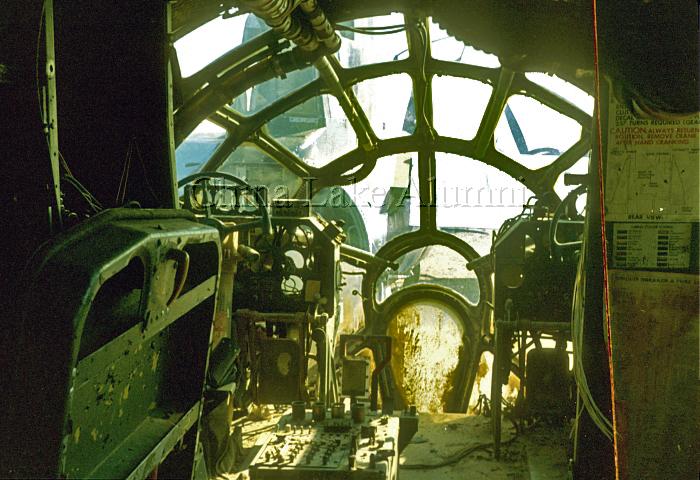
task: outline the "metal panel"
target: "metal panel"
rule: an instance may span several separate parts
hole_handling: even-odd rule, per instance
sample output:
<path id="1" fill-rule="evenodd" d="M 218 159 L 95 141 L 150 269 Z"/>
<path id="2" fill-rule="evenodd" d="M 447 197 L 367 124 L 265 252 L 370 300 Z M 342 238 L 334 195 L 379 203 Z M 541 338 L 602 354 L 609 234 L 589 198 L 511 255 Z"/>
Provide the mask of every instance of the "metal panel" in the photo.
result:
<path id="1" fill-rule="evenodd" d="M 304 384 L 304 363 L 300 345 L 297 341 L 290 339 L 266 339 L 261 341 L 260 350 L 261 348 L 260 368 L 258 382 L 257 399 L 259 403 L 268 404 L 283 404 L 302 399 L 302 391 Z"/>
<path id="2" fill-rule="evenodd" d="M 25 330 L 32 354 L 23 359 L 26 369 L 25 396 L 34 400 L 31 414 L 19 421 L 27 430 L 17 448 L 21 452 L 43 452 L 31 464 L 19 454 L 17 462 L 23 462 L 21 475 L 78 478 L 144 478 L 163 460 L 185 433 L 198 423 L 210 344 L 221 249 L 218 230 L 197 223 L 192 215 L 183 211 L 117 209 L 100 214 L 62 235 L 40 252 L 26 285 L 28 302 Z"/>

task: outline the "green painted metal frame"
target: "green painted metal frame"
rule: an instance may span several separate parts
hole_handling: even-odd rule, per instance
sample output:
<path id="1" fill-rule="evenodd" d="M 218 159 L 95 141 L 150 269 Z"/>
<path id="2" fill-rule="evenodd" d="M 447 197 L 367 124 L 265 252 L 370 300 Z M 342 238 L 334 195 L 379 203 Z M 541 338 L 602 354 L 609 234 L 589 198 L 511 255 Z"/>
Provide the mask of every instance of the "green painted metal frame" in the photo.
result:
<path id="1" fill-rule="evenodd" d="M 202 170 L 216 170 L 237 146 L 244 142 L 253 143 L 265 153 L 302 178 L 314 178 L 313 187 L 304 184 L 296 195 L 305 196 L 327 187 L 353 184 L 367 177 L 373 170 L 379 157 L 417 151 L 420 204 L 421 202 L 419 231 L 404 233 L 385 244 L 376 254 L 391 261 L 414 249 L 430 245 L 446 246 L 463 256 L 467 262 L 478 256 L 471 246 L 454 236 L 439 230 L 437 226 L 436 187 L 436 152 L 451 153 L 483 162 L 502 171 L 522 183 L 536 195 L 551 194 L 551 198 L 557 198 L 553 188 L 559 176 L 590 150 L 591 116 L 572 103 L 528 79 L 523 72 L 516 72 L 505 67 L 489 68 L 434 59 L 431 55 L 430 24 L 428 17 L 410 13 L 404 13 L 409 56 L 405 59 L 343 69 L 336 61 L 333 66 L 339 82 L 346 90 L 366 80 L 404 72 L 411 76 L 416 110 L 416 129 L 412 135 L 374 141 L 372 148 L 363 147 L 359 139 L 367 135 L 365 128 L 356 130 L 359 147 L 337 158 L 320 168 L 309 165 L 266 133 L 266 125 L 269 120 L 318 95 L 335 93 L 321 77 L 285 95 L 253 115 L 245 116 L 227 106 L 234 97 L 253 85 L 270 78 L 271 72 L 263 64 L 278 56 L 276 75 L 282 75 L 300 67 L 298 63 L 290 60 L 299 49 L 276 55 L 260 62 L 262 71 L 242 71 L 236 80 L 231 79 L 226 85 L 225 101 L 207 111 L 191 109 L 176 114 L 176 120 L 185 121 L 186 128 L 180 130 L 180 139 L 194 127 L 191 115 L 201 120 L 205 116 L 228 131 L 228 136 L 206 163 Z M 497 150 L 494 143 L 494 131 L 509 97 L 516 94 L 526 95 L 571 118 L 581 125 L 581 138 L 550 164 L 535 170 L 529 169 Z M 432 77 L 445 75 L 478 80 L 493 87 L 485 112 L 475 137 L 471 141 L 439 135 L 433 128 Z M 478 306 L 465 306 L 463 322 L 474 322 L 480 326 L 480 335 L 490 334 L 491 309 L 488 305 L 492 287 L 487 273 L 476 270 L 481 293 Z M 375 304 L 374 285 L 384 269 L 374 265 L 368 269 L 363 281 L 364 304 L 369 325 L 386 314 L 384 306 Z M 393 294 L 391 302 L 405 300 L 415 293 L 414 289 Z M 460 298 L 456 291 L 450 293 L 455 301 Z M 462 373 L 474 370 L 472 365 Z M 463 404 L 458 409 L 466 410 Z"/>
<path id="2" fill-rule="evenodd" d="M 198 426 L 210 346 L 221 254 L 219 231 L 198 223 L 190 211 L 115 209 L 100 214 L 59 236 L 38 253 L 25 283 L 27 295 L 23 342 L 28 345 L 26 357 L 21 359 L 25 371 L 24 396 L 33 403 L 31 411 L 18 421 L 26 434 L 16 444 L 17 474 L 30 477 L 146 478 L 190 429 Z M 141 265 L 133 276 L 119 277 L 133 265 Z M 127 292 L 140 292 L 138 297 L 126 304 Z M 174 249 L 185 253 L 178 256 L 170 255 Z M 178 268 L 183 261 L 189 265 L 188 269 Z M 106 301 L 106 310 L 97 307 Z"/>
<path id="3" fill-rule="evenodd" d="M 422 84 L 416 80 L 424 75 L 423 83 L 428 84 L 433 75 L 447 75 L 477 80 L 495 86 L 484 117 L 475 138 L 470 141 L 437 135 L 431 125 L 430 136 L 418 130 L 411 136 L 377 141 L 374 149 L 358 148 L 330 162 L 322 168 L 311 167 L 279 145 L 264 132 L 264 125 L 271 119 L 317 95 L 334 93 L 320 78 L 282 97 L 272 104 L 251 116 L 236 115 L 227 105 L 230 100 L 255 84 L 302 67 L 303 55 L 295 49 L 276 55 L 269 46 L 268 55 L 255 69 L 236 70 L 242 61 L 232 61 L 227 67 L 222 59 L 213 62 L 226 73 L 218 78 L 215 67 L 208 71 L 215 80 L 206 93 L 208 102 L 194 101 L 204 94 L 200 92 L 176 112 L 176 140 L 181 141 L 202 119 L 207 118 L 219 124 L 222 113 L 236 118 L 236 122 L 223 125 L 230 135 L 217 149 L 203 169 L 214 171 L 241 142 L 250 141 L 295 173 L 302 173 L 317 179 L 317 188 L 345 184 L 361 180 L 370 173 L 376 160 L 382 156 L 413 151 L 442 151 L 476 159 L 501 170 L 521 182 L 536 194 L 551 191 L 558 175 L 569 167 L 588 150 L 590 131 L 590 116 L 573 104 L 526 78 L 524 73 L 511 71 L 506 68 L 488 68 L 433 59 L 430 55 L 427 18 L 406 16 L 409 55 L 407 59 L 361 66 L 347 69 L 334 65 L 339 80 L 346 89 L 365 80 L 400 73 L 408 73 L 414 80 L 414 96 L 418 98 Z M 496 150 L 493 144 L 493 131 L 508 98 L 514 94 L 525 94 L 575 120 L 583 128 L 580 140 L 551 164 L 536 170 L 530 170 Z M 342 175 L 359 166 L 363 167 L 349 176 Z M 269 69 L 273 58 L 277 58 L 274 72 Z M 214 97 L 219 99 L 219 104 L 215 105 Z M 233 51 L 221 58 L 232 56 Z M 420 30 L 426 32 L 421 38 Z"/>

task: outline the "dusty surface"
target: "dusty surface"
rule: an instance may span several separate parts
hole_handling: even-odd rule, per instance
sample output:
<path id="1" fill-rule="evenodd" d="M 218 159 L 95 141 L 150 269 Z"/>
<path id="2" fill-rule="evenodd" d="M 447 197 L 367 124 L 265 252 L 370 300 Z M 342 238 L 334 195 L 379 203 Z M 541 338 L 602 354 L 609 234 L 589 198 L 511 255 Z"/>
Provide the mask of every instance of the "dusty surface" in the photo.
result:
<path id="1" fill-rule="evenodd" d="M 489 420 L 483 417 L 466 416 L 453 414 L 420 415 L 419 430 L 413 441 L 404 451 L 401 457 L 401 465 L 436 464 L 452 456 L 463 449 L 474 445 L 491 443 L 491 428 Z M 425 480 L 439 478 L 443 480 L 460 479 L 527 479 L 526 457 L 524 447 L 519 441 L 504 449 L 500 462 L 493 461 L 491 450 L 481 450 L 467 456 L 453 465 L 435 469 L 408 470 L 401 469 L 401 480 Z M 504 439 L 509 439 L 512 434 L 509 429 L 504 435 Z"/>
<path id="2" fill-rule="evenodd" d="M 444 410 L 446 393 L 452 388 L 452 378 L 459 359 L 462 333 L 454 313 L 441 305 L 424 302 L 407 305 L 398 312 L 394 321 L 390 324 L 388 334 L 394 338 L 391 367 L 395 376 L 397 385 L 408 404 L 415 404 L 419 411 L 439 413 Z"/>
<path id="3" fill-rule="evenodd" d="M 490 448 L 474 452 L 453 465 L 435 469 L 409 470 L 405 468 L 400 469 L 400 480 L 428 480 L 438 478 L 442 480 L 472 479 L 505 480 L 567 480 L 567 457 L 566 453 L 567 433 L 565 428 L 536 425 L 527 429 L 510 444 L 503 447 L 500 461 L 496 461 Z M 484 417 L 466 416 L 455 414 L 421 414 L 418 433 L 411 444 L 405 449 L 401 457 L 401 465 L 420 464 L 436 464 L 473 445 L 490 444 L 492 440 L 490 419 Z M 503 441 L 508 441 L 513 435 L 514 429 L 507 426 L 504 421 Z"/>
<path id="4" fill-rule="evenodd" d="M 400 467 L 400 480 L 462 480 L 466 479 L 511 480 L 567 480 L 568 476 L 566 447 L 568 439 L 568 428 L 536 425 L 528 428 L 510 444 L 503 447 L 500 461 L 494 460 L 491 448 L 477 451 L 463 458 L 455 464 L 435 469 L 414 470 Z M 418 464 L 433 465 L 450 457 L 461 450 L 479 444 L 490 444 L 492 440 L 490 418 L 452 414 L 426 414 L 420 414 L 419 431 L 401 455 L 400 465 L 414 465 Z M 276 423 L 279 413 L 273 412 L 272 418 L 258 422 L 249 422 L 243 426 L 243 436 L 246 458 L 238 471 L 227 476 L 226 480 L 248 480 L 246 465 L 255 454 L 266 431 Z M 504 423 L 503 440 L 507 441 L 513 434 L 513 429 Z"/>

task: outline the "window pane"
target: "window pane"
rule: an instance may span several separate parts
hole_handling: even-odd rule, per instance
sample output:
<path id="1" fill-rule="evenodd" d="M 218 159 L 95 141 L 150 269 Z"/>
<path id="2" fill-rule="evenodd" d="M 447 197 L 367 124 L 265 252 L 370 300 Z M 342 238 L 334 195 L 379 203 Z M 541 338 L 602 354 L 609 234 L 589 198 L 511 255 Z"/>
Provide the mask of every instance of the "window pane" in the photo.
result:
<path id="1" fill-rule="evenodd" d="M 434 125 L 438 134 L 468 140 L 473 139 L 476 134 L 491 94 L 492 87 L 479 81 L 458 77 L 444 76 L 433 78 L 433 95 Z"/>
<path id="2" fill-rule="evenodd" d="M 311 99 L 289 110 L 283 114 L 271 120 L 267 125 L 269 133 L 308 164 L 315 167 L 321 167 L 338 157 L 357 148 L 357 137 L 338 102 L 333 96 L 323 95 Z"/>
<path id="3" fill-rule="evenodd" d="M 256 113 L 288 94 L 315 80 L 318 76 L 317 70 L 312 67 L 308 67 L 301 70 L 296 70 L 288 73 L 285 79 L 275 78 L 265 81 L 249 89 L 234 99 L 230 106 L 235 110 L 245 115 L 251 115 Z M 307 116 L 317 117 L 319 113 L 318 110 L 312 110 L 307 112 Z"/>
<path id="4" fill-rule="evenodd" d="M 431 20 L 430 25 L 431 48 L 432 56 L 437 59 L 468 64 L 490 68 L 497 68 L 501 66 L 497 56 L 482 51 L 465 44 L 449 34 L 437 24 Z"/>
<path id="5" fill-rule="evenodd" d="M 588 114 L 592 116 L 594 108 L 594 98 L 578 87 L 554 75 L 549 75 L 545 73 L 533 72 L 529 72 L 525 74 L 526 78 L 535 83 L 538 84 L 572 103 Z"/>
<path id="6" fill-rule="evenodd" d="M 406 74 L 398 74 L 367 80 L 357 84 L 354 88 L 358 99 L 371 124 L 373 130 L 379 138 L 388 138 L 407 135 L 413 133 L 415 127 L 414 114 L 412 110 L 412 82 L 410 76 Z"/>
<path id="7" fill-rule="evenodd" d="M 505 220 L 521 213 L 523 206 L 532 194 L 524 185 L 509 175 L 487 164 L 457 155 L 437 152 L 436 159 L 437 222 L 440 229 L 446 230 L 463 228 L 484 229 L 497 229 Z"/>
<path id="8" fill-rule="evenodd" d="M 494 138 L 496 150 L 512 158 L 530 169 L 537 169 L 549 164 L 581 138 L 582 127 L 576 121 L 560 113 L 532 98 L 520 95 L 510 97 L 495 129 Z"/>
<path id="9" fill-rule="evenodd" d="M 203 25 L 174 42 L 182 77 L 189 77 L 200 70 L 223 54 L 251 38 L 269 29 L 269 27 L 253 15 L 245 14 L 226 19 L 218 17 Z"/>
<path id="10" fill-rule="evenodd" d="M 378 302 L 382 302 L 391 295 L 407 287 L 418 283 L 439 285 L 450 288 L 458 293 L 470 303 L 474 305 L 478 304 L 480 295 L 478 280 L 475 273 L 466 268 L 466 259 L 450 248 L 440 245 L 433 245 L 416 249 L 404 255 L 397 260 L 399 266 L 398 270 L 387 269 L 380 276 L 376 284 L 375 297 Z"/>
<path id="11" fill-rule="evenodd" d="M 205 119 L 176 149 L 176 171 L 178 180 L 199 171 L 210 157 L 219 145 L 223 142 L 227 135 L 226 130 Z"/>
<path id="12" fill-rule="evenodd" d="M 366 178 L 352 185 L 343 187 L 357 206 L 364 220 L 371 249 L 374 253 L 382 245 L 392 238 L 417 228 L 418 210 L 417 162 L 415 153 L 407 153 L 385 157 L 378 159 L 374 169 Z M 414 177 L 409 188 L 409 175 Z"/>
<path id="13" fill-rule="evenodd" d="M 342 32 L 341 48 L 337 54 L 342 67 L 353 67 L 368 64 L 396 60 L 399 55 L 407 51 L 407 40 L 405 32 L 400 31 L 396 33 L 373 35 L 355 32 Z M 340 24 L 360 29 L 365 28 L 375 29 L 382 27 L 405 24 L 403 14 L 393 13 L 391 15 L 372 17 L 355 20 L 351 22 L 343 22 Z"/>
<path id="14" fill-rule="evenodd" d="M 244 143 L 237 147 L 217 170 L 238 176 L 254 186 L 263 185 L 268 188 L 269 199 L 291 198 L 302 185 L 302 180 L 285 167 L 257 148 L 255 145 Z"/>

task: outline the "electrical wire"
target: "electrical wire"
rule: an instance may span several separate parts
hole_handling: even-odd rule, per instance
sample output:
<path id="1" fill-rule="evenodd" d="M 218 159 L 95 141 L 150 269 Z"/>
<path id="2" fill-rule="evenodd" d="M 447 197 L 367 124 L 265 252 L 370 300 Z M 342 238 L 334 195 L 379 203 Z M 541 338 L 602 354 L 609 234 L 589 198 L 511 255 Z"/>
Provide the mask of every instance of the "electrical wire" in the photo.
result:
<path id="1" fill-rule="evenodd" d="M 555 209 L 549 227 L 548 235 L 549 243 L 549 254 L 550 258 L 554 258 L 554 246 L 556 243 L 556 229 L 563 213 L 569 208 L 573 207 L 575 211 L 576 206 L 575 203 L 579 196 L 587 192 L 587 185 L 584 183 L 570 191 Z"/>
<path id="2" fill-rule="evenodd" d="M 611 327 L 609 287 L 608 280 L 607 243 L 605 213 L 605 196 L 603 168 L 602 133 L 601 123 L 599 50 L 597 0 L 593 0 L 593 20 L 594 74 L 595 87 L 597 142 L 598 156 L 597 160 L 599 187 L 600 217 L 600 227 L 603 275 L 603 302 L 607 350 L 610 385 L 612 423 L 608 422 L 611 426 L 612 438 L 615 463 L 615 478 L 620 479 L 619 462 L 619 455 L 617 438 L 614 434 L 617 427 L 614 372 L 613 365 L 613 351 Z"/>
<path id="3" fill-rule="evenodd" d="M 145 163 L 141 154 L 139 146 L 135 136 L 131 140 L 134 145 L 137 157 L 141 166 L 143 170 L 144 179 L 147 187 L 157 204 L 159 204 L 160 200 L 158 196 L 155 192 L 148 178 L 148 170 L 145 165 Z"/>
<path id="4" fill-rule="evenodd" d="M 431 122 L 428 118 L 428 114 L 426 110 L 426 104 L 428 96 L 429 86 L 428 78 L 426 70 L 430 44 L 428 31 L 423 23 L 419 22 L 418 25 L 418 30 L 424 49 L 421 67 L 421 78 L 424 84 L 423 99 L 421 107 L 421 115 L 427 128 L 427 134 L 431 141 L 434 141 L 436 137 L 436 133 Z"/>
<path id="5" fill-rule="evenodd" d="M 588 218 L 584 224 L 584 243 L 583 254 L 580 255 L 573 295 L 572 310 L 572 336 L 574 351 L 574 374 L 580 398 L 591 419 L 603 434 L 613 443 L 617 460 L 617 443 L 614 438 L 614 424 L 615 420 L 614 403 L 614 389 L 611 356 L 610 328 L 608 288 L 607 281 L 606 236 L 605 232 L 604 191 L 601 187 L 599 194 L 601 215 L 601 237 L 603 256 L 603 288 L 604 298 L 606 343 L 608 347 L 608 360 L 612 387 L 611 392 L 613 406 L 612 411 L 613 417 L 612 421 L 605 416 L 598 406 L 589 388 L 582 359 L 585 314 L 584 307 L 586 276 L 585 260 L 586 256 L 586 240 L 589 234 L 590 222 Z M 594 47 L 597 124 L 598 142 L 598 176 L 601 185 L 603 177 L 602 164 L 602 137 L 600 117 L 600 96 L 596 4 L 595 0 L 593 4 L 594 12 Z"/>
<path id="6" fill-rule="evenodd" d="M 73 174 L 63 154 L 59 150 L 59 160 L 62 167 L 65 171 L 61 179 L 66 181 L 74 187 L 95 213 L 103 210 L 104 208 L 100 201 L 76 178 Z"/>
<path id="7" fill-rule="evenodd" d="M 468 456 L 475 452 L 485 450 L 483 451 L 490 450 L 494 445 L 493 441 L 489 443 L 483 443 L 464 448 L 450 455 L 440 462 L 429 464 L 403 464 L 399 466 L 399 470 L 423 470 L 440 468 L 456 464 Z M 517 426 L 513 420 L 511 420 L 516 431 L 510 439 L 501 443 L 502 446 L 506 446 L 512 444 L 519 437 L 519 431 Z"/>
<path id="8" fill-rule="evenodd" d="M 71 185 L 82 197 L 95 214 L 102 210 L 102 208 L 91 195 L 82 185 L 78 180 L 71 176 L 67 175 L 63 175 L 62 179 Z"/>
<path id="9" fill-rule="evenodd" d="M 131 163 L 132 153 L 132 142 L 130 142 L 127 151 L 125 161 L 123 166 L 118 188 L 115 200 L 115 204 L 118 205 L 122 204 L 124 201 L 127 189 L 128 182 Z"/>
<path id="10" fill-rule="evenodd" d="M 574 375 L 583 405 L 594 423 L 609 440 L 613 440 L 613 427 L 611 422 L 599 408 L 590 391 L 582 359 L 582 354 L 584 342 L 584 320 L 585 316 L 584 307 L 586 276 L 585 259 L 586 255 L 582 254 L 579 258 L 572 302 L 572 341 L 574 353 Z M 588 235 L 589 223 L 587 220 L 584 225 L 584 240 Z"/>
<path id="11" fill-rule="evenodd" d="M 39 117 L 44 130 L 44 135 L 49 152 L 51 148 L 48 136 L 48 126 L 46 122 L 42 99 L 39 70 L 39 61 L 42 35 L 45 18 L 45 11 L 46 7 L 45 2 L 42 2 L 42 7 L 38 29 L 35 54 L 35 83 L 39 113 Z M 75 176 L 69 166 L 62 152 L 58 151 L 59 161 L 61 166 L 65 171 L 60 180 L 67 182 L 78 192 L 92 210 L 96 213 L 104 209 L 101 203 L 97 199 Z"/>
<path id="12" fill-rule="evenodd" d="M 347 31 L 360 34 L 371 35 L 386 35 L 398 33 L 405 31 L 407 25 L 401 24 L 384 26 L 366 27 L 355 27 L 339 24 L 334 24 L 334 29 L 341 31 Z"/>

